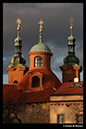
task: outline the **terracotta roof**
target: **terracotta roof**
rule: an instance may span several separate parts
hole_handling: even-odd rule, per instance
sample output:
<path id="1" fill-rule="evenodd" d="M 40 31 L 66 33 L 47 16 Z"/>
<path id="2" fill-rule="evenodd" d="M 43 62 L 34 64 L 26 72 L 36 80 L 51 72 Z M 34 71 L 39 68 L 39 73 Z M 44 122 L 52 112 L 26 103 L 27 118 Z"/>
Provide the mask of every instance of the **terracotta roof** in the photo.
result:
<path id="1" fill-rule="evenodd" d="M 10 104 L 17 103 L 21 102 L 19 101 L 22 97 L 22 100 L 24 100 L 24 103 L 41 102 L 46 102 L 50 101 L 50 94 L 54 93 L 55 91 L 52 87 L 48 88 L 43 91 L 30 92 L 26 92 L 16 91 L 15 89 L 15 85 L 8 85 L 10 84 L 6 85 L 8 84 L 5 85 L 4 83 L 3 88 L 3 104 L 5 104 L 9 103 Z"/>
<path id="2" fill-rule="evenodd" d="M 38 71 L 43 73 L 44 74 L 43 77 L 44 75 L 43 80 L 43 88 L 45 89 L 51 87 L 55 87 L 57 90 L 60 85 L 61 87 L 61 82 L 60 81 L 57 77 L 52 71 L 45 68 L 41 68 L 39 69 L 34 69 L 30 70 L 26 73 L 18 84 L 17 86 L 17 90 L 27 90 L 28 89 L 29 81 L 29 74 L 27 73 L 30 73 L 34 71 Z"/>
<path id="3" fill-rule="evenodd" d="M 76 85 L 83 84 L 82 80 L 81 82 L 76 83 L 72 82 L 66 82 L 61 85 L 56 92 L 55 91 L 53 95 L 68 95 L 71 94 L 69 95 L 73 94 L 77 94 L 75 95 L 79 94 L 83 94 L 83 87 L 71 87 L 72 84 L 78 84 Z"/>
<path id="4" fill-rule="evenodd" d="M 22 100 L 21 98 L 24 98 L 24 103 L 25 101 L 25 103 L 40 102 L 45 102 L 50 101 L 50 95 L 54 93 L 56 90 L 61 84 L 61 82 L 59 80 L 51 70 L 43 69 L 36 69 L 32 70 L 29 70 L 23 77 L 20 82 L 16 85 L 12 84 L 13 85 L 8 84 L 4 84 L 3 87 L 3 104 L 7 104 L 10 99 L 10 103 L 19 103 L 19 101 L 20 99 Z M 25 92 L 20 91 L 20 89 L 24 90 L 28 89 L 29 79 L 29 74 L 27 74 L 33 71 L 37 71 L 42 72 L 44 73 L 44 77 L 43 80 L 44 78 L 43 85 L 43 91 Z"/>

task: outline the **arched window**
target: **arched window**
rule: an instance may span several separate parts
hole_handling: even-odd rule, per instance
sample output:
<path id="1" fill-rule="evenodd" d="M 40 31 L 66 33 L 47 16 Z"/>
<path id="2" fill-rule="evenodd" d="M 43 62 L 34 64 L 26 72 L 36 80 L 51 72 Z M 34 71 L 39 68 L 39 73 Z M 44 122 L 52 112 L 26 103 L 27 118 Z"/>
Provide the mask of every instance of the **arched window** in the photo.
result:
<path id="1" fill-rule="evenodd" d="M 32 79 L 32 86 L 33 88 L 41 86 L 40 85 L 40 79 L 36 76 L 35 75 Z"/>
<path id="2" fill-rule="evenodd" d="M 42 67 L 43 65 L 43 61 L 42 57 L 38 56 L 36 57 L 35 58 L 35 67 Z"/>
<path id="3" fill-rule="evenodd" d="M 18 84 L 18 81 L 16 80 L 15 79 L 14 84 Z"/>

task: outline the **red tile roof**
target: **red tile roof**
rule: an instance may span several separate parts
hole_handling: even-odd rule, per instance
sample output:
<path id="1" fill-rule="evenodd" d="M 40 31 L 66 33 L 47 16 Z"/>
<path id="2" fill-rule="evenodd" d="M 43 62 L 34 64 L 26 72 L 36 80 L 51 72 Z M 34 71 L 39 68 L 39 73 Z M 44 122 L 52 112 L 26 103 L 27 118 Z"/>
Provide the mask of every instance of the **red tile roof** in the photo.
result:
<path id="1" fill-rule="evenodd" d="M 22 97 L 24 98 L 24 102 L 26 103 L 37 102 L 45 102 L 50 101 L 50 95 L 54 93 L 56 88 L 60 87 L 61 83 L 59 80 L 51 70 L 43 69 L 33 69 L 35 70 L 30 70 L 26 73 L 18 84 L 17 86 L 13 84 L 12 85 L 8 84 L 4 84 L 3 87 L 3 104 L 7 104 L 10 99 L 10 103 L 19 103 L 20 98 Z M 28 90 L 26 89 L 28 89 L 29 79 L 29 74 L 27 74 L 33 71 L 37 71 L 42 72 L 44 73 L 44 77 L 43 86 L 44 90 L 42 91 L 27 92 L 23 92 L 19 90 L 16 89 Z"/>
<path id="2" fill-rule="evenodd" d="M 15 103 L 19 103 L 19 99 L 23 98 L 21 99 L 23 100 L 24 98 L 24 103 L 40 102 L 46 102 L 50 101 L 50 94 L 54 93 L 55 91 L 52 87 L 48 88 L 47 88 L 43 91 L 30 92 L 26 92 L 16 91 L 15 89 L 15 85 L 8 85 L 10 84 L 6 85 L 4 83 L 3 88 L 3 104 L 7 104 L 7 103 L 11 104 Z"/>
<path id="3" fill-rule="evenodd" d="M 73 83 L 75 82 L 66 82 L 64 83 L 58 88 L 56 92 L 54 92 L 54 95 L 60 95 L 73 94 L 83 94 L 83 87 L 69 87 L 73 84 L 83 84 L 83 82 Z"/>

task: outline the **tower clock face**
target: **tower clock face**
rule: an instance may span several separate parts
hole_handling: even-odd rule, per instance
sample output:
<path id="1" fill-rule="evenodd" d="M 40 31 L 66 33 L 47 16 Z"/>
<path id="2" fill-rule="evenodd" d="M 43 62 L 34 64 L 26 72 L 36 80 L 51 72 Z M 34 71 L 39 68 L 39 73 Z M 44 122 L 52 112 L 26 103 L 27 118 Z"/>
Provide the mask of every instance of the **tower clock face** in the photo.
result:
<path id="1" fill-rule="evenodd" d="M 35 75 L 32 79 L 32 86 L 33 88 L 41 86 L 40 85 L 40 79 L 36 76 Z"/>

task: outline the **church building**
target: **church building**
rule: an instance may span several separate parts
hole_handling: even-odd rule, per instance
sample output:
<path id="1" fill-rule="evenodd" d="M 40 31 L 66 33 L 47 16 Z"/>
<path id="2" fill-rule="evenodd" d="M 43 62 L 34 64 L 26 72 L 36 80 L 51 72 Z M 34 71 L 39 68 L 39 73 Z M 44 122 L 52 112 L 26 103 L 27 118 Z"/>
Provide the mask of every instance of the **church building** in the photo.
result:
<path id="1" fill-rule="evenodd" d="M 8 72 L 8 84 L 3 84 L 3 123 L 56 123 L 60 124 L 67 123 L 83 123 L 83 82 L 80 81 L 80 73 L 82 70 L 82 66 L 79 65 L 79 61 L 78 57 L 75 56 L 75 40 L 76 40 L 72 33 L 73 29 L 73 19 L 71 16 L 70 20 L 71 24 L 70 28 L 71 32 L 71 34 L 68 38 L 68 53 L 67 57 L 65 57 L 63 61 L 64 63 L 60 68 L 62 72 L 62 84 L 56 75 L 53 72 L 51 68 L 51 61 L 52 55 L 54 56 L 50 49 L 43 41 L 43 28 L 42 24 L 44 23 L 41 18 L 38 24 L 40 24 L 39 28 L 39 39 L 38 43 L 33 46 L 29 51 L 28 55 L 30 59 L 30 64 L 29 68 L 25 65 L 26 61 L 25 60 L 22 56 L 21 48 L 22 46 L 22 41 L 19 35 L 21 21 L 18 17 L 17 22 L 18 26 L 17 27 L 17 38 L 14 40 L 15 44 L 15 53 L 14 57 L 10 60 L 10 64 L 6 69 Z"/>

